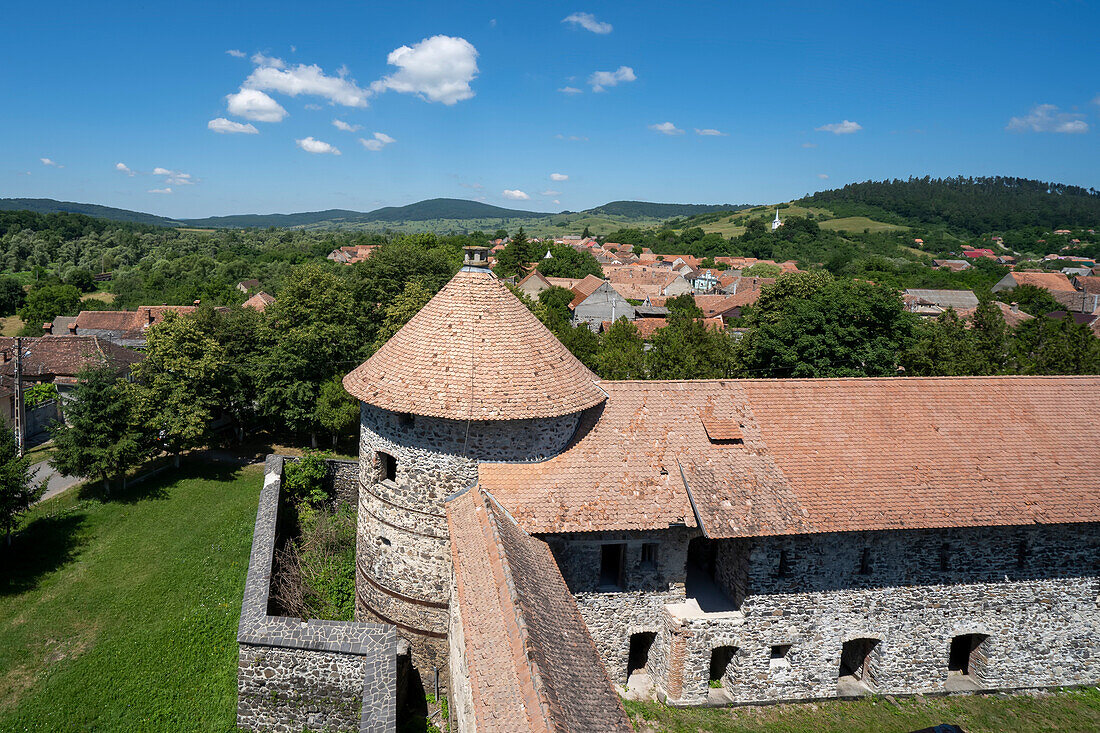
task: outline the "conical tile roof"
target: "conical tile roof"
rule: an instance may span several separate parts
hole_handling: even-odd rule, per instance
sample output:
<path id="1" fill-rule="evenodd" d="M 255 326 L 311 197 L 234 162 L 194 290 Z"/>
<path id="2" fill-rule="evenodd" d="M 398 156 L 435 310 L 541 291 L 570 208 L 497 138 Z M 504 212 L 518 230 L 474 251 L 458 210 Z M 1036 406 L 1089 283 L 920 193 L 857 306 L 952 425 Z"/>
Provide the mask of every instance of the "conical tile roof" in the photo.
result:
<path id="1" fill-rule="evenodd" d="M 344 388 L 359 400 L 390 411 L 460 420 L 505 420 L 552 417 L 575 413 L 603 402 L 607 398 L 596 377 L 487 269 L 465 266 L 431 301 L 368 360 L 344 377 Z"/>

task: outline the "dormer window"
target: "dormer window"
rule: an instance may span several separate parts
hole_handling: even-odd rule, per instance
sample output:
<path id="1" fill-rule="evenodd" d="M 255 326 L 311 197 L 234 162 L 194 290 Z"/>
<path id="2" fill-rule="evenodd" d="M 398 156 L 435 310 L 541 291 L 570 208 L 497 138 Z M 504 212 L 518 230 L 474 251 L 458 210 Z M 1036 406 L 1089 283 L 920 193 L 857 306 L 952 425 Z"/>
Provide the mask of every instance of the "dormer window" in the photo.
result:
<path id="1" fill-rule="evenodd" d="M 704 428 L 711 443 L 715 445 L 741 445 L 745 442 L 741 424 L 738 419 L 703 417 L 702 421 Z"/>

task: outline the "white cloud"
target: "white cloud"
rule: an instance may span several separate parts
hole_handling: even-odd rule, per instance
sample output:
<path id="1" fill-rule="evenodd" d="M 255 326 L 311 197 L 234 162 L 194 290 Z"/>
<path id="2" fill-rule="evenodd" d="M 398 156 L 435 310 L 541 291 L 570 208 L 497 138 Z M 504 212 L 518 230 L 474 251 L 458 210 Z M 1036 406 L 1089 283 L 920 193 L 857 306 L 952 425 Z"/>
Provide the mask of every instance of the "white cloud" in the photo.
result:
<path id="1" fill-rule="evenodd" d="M 64 166 L 51 159 L 43 156 L 40 160 L 42 164 L 46 166 L 51 167 L 63 168 Z"/>
<path id="2" fill-rule="evenodd" d="M 341 155 L 341 152 L 336 148 L 328 143 L 314 139 L 311 135 L 303 139 L 297 139 L 296 144 L 304 151 L 314 154 L 324 154 Z"/>
<path id="3" fill-rule="evenodd" d="M 696 127 L 695 130 L 696 134 L 702 136 L 727 136 L 729 133 L 724 133 L 716 129 L 711 128 L 707 128 L 701 129 Z"/>
<path id="4" fill-rule="evenodd" d="M 122 162 L 118 162 L 115 166 L 116 170 L 125 174 L 129 176 L 134 176 L 135 172 Z"/>
<path id="5" fill-rule="evenodd" d="M 625 66 L 620 66 L 616 71 L 596 71 L 590 77 L 588 82 L 591 86 L 593 92 L 602 92 L 608 87 L 616 86 L 622 82 L 633 82 L 637 78 L 632 68 Z"/>
<path id="6" fill-rule="evenodd" d="M 585 12 L 574 12 L 561 21 L 575 26 L 579 26 L 591 32 L 598 34 L 608 34 L 613 30 L 613 26 L 609 23 L 598 21 L 593 14 Z"/>
<path id="7" fill-rule="evenodd" d="M 257 54 L 252 60 L 259 65 L 242 84 L 242 88 L 276 92 L 294 96 L 301 94 L 321 96 L 334 104 L 353 107 L 366 107 L 371 92 L 358 86 L 354 81 L 346 78 L 346 68 L 341 68 L 339 76 L 327 76 L 318 65 L 299 64 L 292 68 L 287 68 L 282 60 L 263 56 Z"/>
<path id="8" fill-rule="evenodd" d="M 555 138 L 559 140 L 572 141 L 587 141 L 590 139 L 586 136 L 582 136 L 572 135 L 567 136 L 560 133 L 555 135 Z"/>
<path id="9" fill-rule="evenodd" d="M 1056 105 L 1048 104 L 1034 106 L 1026 116 L 1011 118 L 1005 129 L 1016 132 L 1044 132 L 1074 134 L 1087 132 L 1089 127 L 1082 114 L 1061 112 Z"/>
<path id="10" fill-rule="evenodd" d="M 480 190 L 485 189 L 483 185 L 479 183 L 473 183 L 461 182 L 458 184 L 462 187 L 471 189 L 476 190 Z"/>
<path id="11" fill-rule="evenodd" d="M 800 147 L 804 148 L 809 149 L 818 147 L 816 143 L 808 142 L 803 142 Z"/>
<path id="12" fill-rule="evenodd" d="M 334 119 L 332 123 L 337 129 L 348 132 L 354 132 L 360 130 L 362 125 L 357 125 L 351 124 L 339 119 Z"/>
<path id="13" fill-rule="evenodd" d="M 398 71 L 371 84 L 372 91 L 380 92 L 388 89 L 403 93 L 413 93 L 428 101 L 451 105 L 474 96 L 470 83 L 478 74 L 477 58 L 478 53 L 474 46 L 463 38 L 438 35 L 423 40 L 411 47 L 402 45 L 387 56 L 387 64 L 398 67 Z"/>
<path id="14" fill-rule="evenodd" d="M 227 95 L 227 109 L 231 114 L 255 121 L 266 122 L 281 122 L 287 115 L 286 110 L 271 97 L 259 90 L 242 88 L 238 93 Z"/>
<path id="15" fill-rule="evenodd" d="M 207 125 L 208 129 L 221 134 L 232 134 L 236 133 L 249 134 L 258 134 L 258 129 L 250 123 L 241 123 L 229 120 L 223 117 L 219 117 L 209 121 Z"/>
<path id="16" fill-rule="evenodd" d="M 323 106 L 313 103 L 308 103 L 303 105 L 304 109 L 311 110 L 321 110 Z"/>
<path id="17" fill-rule="evenodd" d="M 233 57 L 238 58 L 243 58 L 247 55 L 244 52 L 236 49 L 228 49 L 225 53 Z"/>
<path id="18" fill-rule="evenodd" d="M 147 190 L 147 193 L 156 194 L 171 194 L 173 190 L 169 187 L 164 188 Z"/>
<path id="19" fill-rule="evenodd" d="M 560 200 L 554 199 L 552 203 L 560 205 Z"/>
<path id="20" fill-rule="evenodd" d="M 155 167 L 153 170 L 153 175 L 161 176 L 165 176 L 165 181 L 167 184 L 180 185 L 193 185 L 195 182 L 190 174 L 161 167 Z"/>
<path id="21" fill-rule="evenodd" d="M 360 138 L 361 145 L 372 151 L 378 151 L 387 145 L 397 141 L 385 133 L 375 132 L 372 139 Z"/>
<path id="22" fill-rule="evenodd" d="M 569 86 L 565 86 L 558 89 L 559 92 L 572 95 L 573 94 L 582 94 L 583 90 L 575 87 Z"/>
<path id="23" fill-rule="evenodd" d="M 568 174 L 555 173 L 551 173 L 549 176 L 550 180 L 558 182 L 568 180 L 569 178 Z"/>
<path id="24" fill-rule="evenodd" d="M 829 178 L 829 174 L 820 173 L 822 174 L 816 174 L 819 179 L 825 180 Z"/>
<path id="25" fill-rule="evenodd" d="M 684 130 L 677 128 L 672 122 L 665 122 L 663 123 L 653 124 L 648 126 L 650 129 L 663 134 L 671 136 L 680 135 L 684 133 Z"/>
<path id="26" fill-rule="evenodd" d="M 502 192 L 502 196 L 507 199 L 514 200 L 529 200 L 530 196 L 522 190 L 512 190 L 506 189 Z"/>
<path id="27" fill-rule="evenodd" d="M 251 61 L 257 66 L 266 66 L 281 69 L 285 68 L 285 62 L 279 58 L 267 56 L 261 53 L 257 53 L 252 56 Z"/>
<path id="28" fill-rule="evenodd" d="M 837 135 L 846 134 L 853 134 L 863 129 L 861 125 L 855 122 L 844 119 L 842 122 L 828 124 L 815 128 L 817 131 L 830 132 Z"/>
<path id="29" fill-rule="evenodd" d="M 560 195 L 561 191 L 551 190 L 546 190 L 539 193 L 539 195 L 547 197 L 552 197 Z"/>

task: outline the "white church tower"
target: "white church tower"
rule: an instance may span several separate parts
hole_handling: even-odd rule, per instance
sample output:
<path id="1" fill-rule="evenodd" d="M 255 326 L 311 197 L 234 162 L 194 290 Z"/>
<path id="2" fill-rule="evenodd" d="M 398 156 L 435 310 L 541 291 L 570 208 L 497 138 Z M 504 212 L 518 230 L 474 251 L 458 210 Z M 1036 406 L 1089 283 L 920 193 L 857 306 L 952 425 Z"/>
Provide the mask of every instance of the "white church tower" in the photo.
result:
<path id="1" fill-rule="evenodd" d="M 779 214 L 779 210 L 777 207 L 775 217 L 771 225 L 771 230 L 774 231 L 784 224 L 780 219 Z"/>

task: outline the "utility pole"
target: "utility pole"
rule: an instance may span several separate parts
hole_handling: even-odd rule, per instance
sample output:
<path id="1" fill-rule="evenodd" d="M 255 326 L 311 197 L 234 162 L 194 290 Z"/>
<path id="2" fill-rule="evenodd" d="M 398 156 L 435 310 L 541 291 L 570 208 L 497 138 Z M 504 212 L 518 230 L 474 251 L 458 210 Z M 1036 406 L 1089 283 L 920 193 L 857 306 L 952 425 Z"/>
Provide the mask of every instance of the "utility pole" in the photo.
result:
<path id="1" fill-rule="evenodd" d="M 16 337 L 15 341 L 14 390 L 16 437 L 18 456 L 23 457 L 25 453 L 25 415 L 22 382 L 22 366 L 23 350 L 21 337 Z"/>

